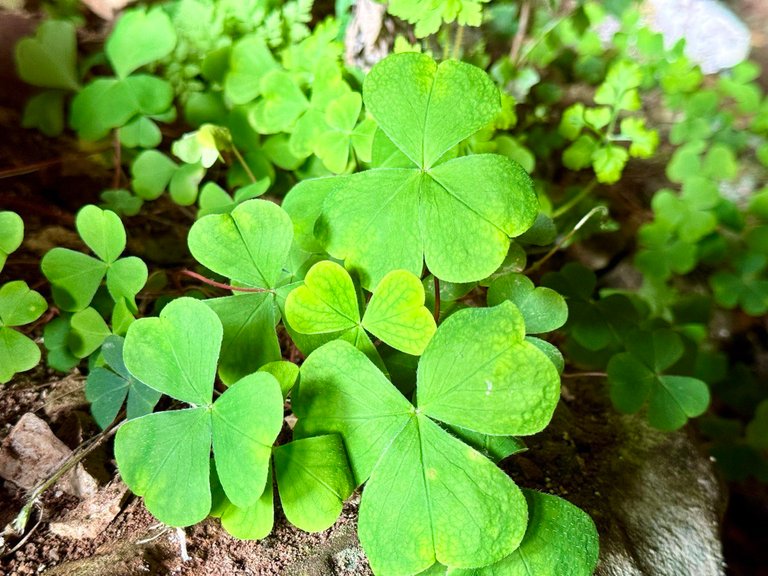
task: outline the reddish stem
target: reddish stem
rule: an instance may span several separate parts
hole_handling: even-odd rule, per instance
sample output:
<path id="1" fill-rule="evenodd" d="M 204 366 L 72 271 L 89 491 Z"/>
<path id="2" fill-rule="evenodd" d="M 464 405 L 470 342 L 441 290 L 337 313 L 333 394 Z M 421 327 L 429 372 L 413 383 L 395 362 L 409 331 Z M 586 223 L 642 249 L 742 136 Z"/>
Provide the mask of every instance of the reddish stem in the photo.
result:
<path id="1" fill-rule="evenodd" d="M 269 289 L 259 288 L 239 287 L 215 281 L 205 277 L 197 273 L 187 269 L 183 269 L 180 273 L 196 279 L 208 285 L 227 290 L 245 292 L 253 293 L 274 292 L 273 290 Z"/>

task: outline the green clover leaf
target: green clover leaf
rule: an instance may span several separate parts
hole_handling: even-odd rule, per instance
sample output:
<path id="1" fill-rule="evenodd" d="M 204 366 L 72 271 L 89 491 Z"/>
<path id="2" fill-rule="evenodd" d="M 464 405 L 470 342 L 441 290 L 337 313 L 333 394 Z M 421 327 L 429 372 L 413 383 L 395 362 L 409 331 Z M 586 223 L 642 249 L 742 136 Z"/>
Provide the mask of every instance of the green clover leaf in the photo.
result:
<path id="1" fill-rule="evenodd" d="M 229 214 L 212 214 L 198 220 L 190 229 L 188 243 L 193 256 L 201 263 L 215 272 L 253 288 L 274 289 L 279 279 L 290 248 L 293 236 L 293 228 L 290 218 L 282 208 L 271 202 L 257 199 L 243 202 Z"/>
<path id="2" fill-rule="evenodd" d="M 358 273 L 365 288 L 371 289 L 390 271 L 401 268 L 419 276 L 425 259 L 429 270 L 441 279 L 453 282 L 469 282 L 487 277 L 502 263 L 508 252 L 511 237 L 521 234 L 533 224 L 538 208 L 530 179 L 522 167 L 503 156 L 486 154 L 442 160 L 455 145 L 493 121 L 501 107 L 497 89 L 482 70 L 460 62 L 446 61 L 438 66 L 429 56 L 406 53 L 391 56 L 376 65 L 366 78 L 363 91 L 366 108 L 386 135 L 410 161 L 409 168 L 376 168 L 347 177 L 327 195 L 314 231 L 326 250 Z M 462 221 L 460 230 L 450 223 Z"/>
<path id="3" fill-rule="evenodd" d="M 616 408 L 624 413 L 635 413 L 648 401 L 648 420 L 651 425 L 662 430 L 674 430 L 684 425 L 688 419 L 703 414 L 709 403 L 709 393 L 707 385 L 702 381 L 692 377 L 661 374 L 681 358 L 684 350 L 680 337 L 669 330 L 661 329 L 650 332 L 639 331 L 627 337 L 626 342 L 627 351 L 615 355 L 610 359 L 607 369 L 611 398 Z"/>
<path id="4" fill-rule="evenodd" d="M 423 354 L 418 367 L 417 409 L 404 397 L 365 356 L 345 341 L 332 341 L 310 354 L 301 369 L 301 381 L 293 406 L 299 420 L 294 431 L 298 437 L 337 433 L 344 439 L 356 483 L 366 482 L 360 509 L 359 536 L 375 572 L 414 573 L 430 568 L 437 560 L 446 565 L 466 567 L 482 566 L 506 557 L 520 544 L 527 520 L 525 501 L 516 485 L 489 460 L 441 428 L 432 419 L 485 434 L 509 435 L 534 433 L 548 423 L 558 399 L 559 379 L 549 359 L 524 340 L 524 318 L 513 304 L 506 302 L 492 309 L 465 309 L 454 314 L 442 324 Z M 399 555 L 389 553 L 397 545 Z"/>
<path id="5" fill-rule="evenodd" d="M 173 51 L 176 44 L 176 31 L 170 18 L 160 6 L 147 10 L 142 8 L 132 9 L 124 12 L 118 20 L 105 45 L 105 51 L 107 56 L 119 78 L 124 78 L 140 67 L 162 59 Z"/>
<path id="6" fill-rule="evenodd" d="M 116 302 L 122 299 L 126 300 L 135 313 L 134 297 L 146 282 L 148 271 L 143 261 L 136 257 L 118 258 L 125 248 L 126 240 L 125 230 L 119 217 L 113 211 L 105 210 L 89 204 L 79 211 L 76 218 L 76 229 L 85 243 L 99 258 L 95 258 L 79 252 L 59 247 L 54 248 L 45 255 L 41 263 L 42 271 L 51 283 L 54 300 L 63 311 L 81 311 L 89 305 L 106 275 L 108 292 Z"/>
<path id="7" fill-rule="evenodd" d="M 355 485 L 350 471 L 346 453 L 341 437 L 335 434 L 301 439 L 276 447 L 273 452 L 275 474 L 283 511 L 290 522 L 301 529 L 310 532 L 318 532 L 329 528 L 340 515 L 343 503 L 354 491 Z"/>
<path id="8" fill-rule="evenodd" d="M 127 419 L 133 419 L 151 413 L 162 394 L 139 381 L 130 374 L 125 366 L 123 359 L 124 338 L 112 335 L 106 338 L 100 349 L 106 366 L 93 368 L 87 378 L 85 389 L 86 397 L 91 404 L 91 411 L 98 425 L 104 429 L 113 422 L 127 398 L 126 411 Z"/>
<path id="9" fill-rule="evenodd" d="M 236 105 L 249 103 L 261 93 L 261 78 L 277 67 L 277 63 L 260 35 L 246 35 L 235 43 L 230 54 L 230 67 L 225 79 L 224 92 L 226 98 Z"/>
<path id="10" fill-rule="evenodd" d="M 262 200 L 247 200 L 227 214 L 210 214 L 195 222 L 190 231 L 188 241 L 190 251 L 197 260 L 213 271 L 251 288 L 264 289 L 263 293 L 251 293 L 214 299 L 207 302 L 219 317 L 224 327 L 224 343 L 221 356 L 220 375 L 225 383 L 230 383 L 257 369 L 262 365 L 280 359 L 280 350 L 275 329 L 277 321 L 274 310 L 275 298 L 274 289 L 280 279 L 293 240 L 293 229 L 290 218 L 282 208 L 271 202 Z"/>
<path id="11" fill-rule="evenodd" d="M 327 334 L 332 338 L 345 337 L 350 341 L 357 341 L 360 332 L 365 329 L 394 348 L 413 355 L 420 355 L 437 329 L 434 318 L 424 305 L 425 295 L 423 286 L 417 277 L 406 271 L 396 270 L 386 275 L 375 289 L 365 312 L 361 320 L 355 286 L 348 272 L 340 265 L 330 261 L 321 261 L 314 265 L 306 275 L 303 285 L 296 288 L 288 294 L 285 305 L 286 319 L 293 330 L 302 334 Z"/>
<path id="12" fill-rule="evenodd" d="M 512 273 L 496 278 L 489 286 L 487 298 L 489 306 L 494 306 L 506 300 L 513 302 L 519 309 L 525 320 L 526 334 L 538 334 L 555 330 L 565 324 L 568 317 L 568 307 L 563 297 L 555 291 L 546 287 L 535 287 L 533 283 L 527 276 Z"/>
<path id="13" fill-rule="evenodd" d="M 124 350 L 125 366 L 132 375 L 157 391 L 193 405 L 188 409 L 150 414 L 129 421 L 118 430 L 115 443 L 115 455 L 123 478 L 133 492 L 144 497 L 147 508 L 162 521 L 173 526 L 191 525 L 205 518 L 211 509 L 210 468 L 210 452 L 212 446 L 218 476 L 228 499 L 238 507 L 245 508 L 256 504 L 266 485 L 272 446 L 282 426 L 283 399 L 278 382 L 269 374 L 262 372 L 249 375 L 234 384 L 212 403 L 213 385 L 223 330 L 216 314 L 202 302 L 189 298 L 180 298 L 166 305 L 159 318 L 144 318 L 133 323 L 127 332 Z"/>
<path id="14" fill-rule="evenodd" d="M 47 20 L 38 27 L 34 38 L 25 38 L 19 41 L 15 49 L 15 59 L 20 78 L 30 84 L 46 88 L 54 88 L 66 90 L 79 90 L 76 62 L 77 56 L 77 43 L 75 26 L 70 22 L 58 20 Z"/>
<path id="15" fill-rule="evenodd" d="M 0 270 L 1 272 L 7 259 L 8 255 L 17 250 L 21 245 L 24 233 L 24 224 L 22 218 L 14 212 L 8 211 L 0 211 Z"/>
<path id="16" fill-rule="evenodd" d="M 593 521 L 587 514 L 574 505 L 559 497 L 530 490 L 523 490 L 530 516 L 527 530 L 519 548 L 502 560 L 494 564 L 479 569 L 448 569 L 447 576 L 494 576 L 498 575 L 511 576 L 592 576 L 598 561 L 599 543 L 598 534 Z"/>
<path id="17" fill-rule="evenodd" d="M 12 328 L 33 322 L 39 318 L 47 308 L 46 300 L 38 293 L 30 289 L 25 281 L 13 281 L 5 284 L 0 289 L 0 385 L 8 382 L 15 373 L 28 370 L 37 365 L 41 358 L 40 350 L 33 340 Z"/>

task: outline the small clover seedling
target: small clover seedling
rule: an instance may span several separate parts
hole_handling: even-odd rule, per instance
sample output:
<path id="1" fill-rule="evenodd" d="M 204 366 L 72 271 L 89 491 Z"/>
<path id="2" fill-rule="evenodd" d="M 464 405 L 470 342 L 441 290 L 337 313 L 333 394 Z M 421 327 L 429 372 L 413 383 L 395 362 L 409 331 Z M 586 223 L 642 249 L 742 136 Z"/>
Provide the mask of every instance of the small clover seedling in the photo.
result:
<path id="1" fill-rule="evenodd" d="M 37 365 L 41 358 L 40 350 L 33 340 L 17 331 L 13 327 L 21 326 L 35 321 L 46 311 L 47 305 L 44 298 L 38 293 L 30 289 L 24 281 L 12 281 L 0 287 L 0 385 L 8 382 L 15 373 L 28 370 Z"/>
<path id="2" fill-rule="evenodd" d="M 674 430 L 684 425 L 688 419 L 703 414 L 709 403 L 709 391 L 707 385 L 698 378 L 661 374 L 678 361 L 684 353 L 683 343 L 678 335 L 669 330 L 662 329 L 651 332 L 636 332 L 626 337 L 627 351 L 614 355 L 608 364 L 607 370 L 611 391 L 611 399 L 618 410 L 628 413 L 636 412 L 648 401 L 648 420 L 651 425 L 662 430 Z"/>
<path id="3" fill-rule="evenodd" d="M 394 348 L 413 355 L 420 355 L 436 330 L 434 318 L 424 305 L 424 290 L 420 280 L 409 272 L 401 270 L 391 272 L 384 277 L 376 288 L 361 320 L 356 290 L 351 277 L 343 267 L 331 261 L 323 261 L 314 265 L 306 275 L 303 286 L 299 286 L 288 295 L 285 304 L 286 320 L 293 330 L 303 334 L 328 334 L 335 338 L 340 337 L 354 343 L 365 335 L 360 333 L 366 330 Z"/>
<path id="4" fill-rule="evenodd" d="M 329 342 L 311 354 L 301 368 L 301 382 L 293 404 L 298 421 L 295 432 L 299 437 L 338 432 L 343 437 L 357 484 L 367 481 L 360 508 L 359 537 L 376 573 L 417 573 L 438 562 L 457 567 L 478 567 L 497 561 L 512 553 L 521 542 L 527 522 L 527 508 L 521 492 L 508 476 L 486 458 L 442 429 L 436 421 L 486 434 L 502 435 L 531 434 L 545 427 L 558 400 L 559 378 L 551 362 L 525 339 L 523 317 L 513 304 L 506 302 L 492 309 L 469 309 L 456 312 L 441 325 L 424 352 L 418 365 L 416 407 L 406 400 L 366 356 L 344 341 Z"/>
<path id="5" fill-rule="evenodd" d="M 166 305 L 159 318 L 138 319 L 128 330 L 124 348 L 124 362 L 130 374 L 157 391 L 189 404 L 190 408 L 151 414 L 130 420 L 118 430 L 115 443 L 115 456 L 123 478 L 132 491 L 144 497 L 148 509 L 160 520 L 172 526 L 187 526 L 203 520 L 211 511 L 210 454 L 212 445 L 217 474 L 227 498 L 238 507 L 248 508 L 257 502 L 268 480 L 268 467 L 272 446 L 282 426 L 283 400 L 279 384 L 271 374 L 261 372 L 248 375 L 234 384 L 213 403 L 212 394 L 223 330 L 217 315 L 202 302 L 188 298 L 180 298 Z"/>
<path id="6" fill-rule="evenodd" d="M 483 71 L 464 63 L 447 61 L 438 65 L 427 55 L 408 53 L 390 56 L 375 66 L 365 79 L 363 97 L 366 108 L 386 135 L 408 160 L 408 167 L 377 168 L 342 178 L 329 190 L 324 180 L 319 183 L 327 193 L 314 230 L 324 247 L 333 257 L 346 261 L 344 266 L 359 273 L 363 287 L 371 290 L 390 270 L 403 269 L 420 276 L 424 260 L 429 270 L 440 279 L 455 282 L 468 282 L 482 279 L 495 271 L 507 255 L 511 237 L 521 234 L 533 224 L 538 209 L 530 178 L 520 166 L 505 157 L 485 154 L 448 159 L 456 145 L 493 121 L 501 108 L 498 90 Z M 303 190 L 306 195 L 316 195 L 309 181 Z"/>
<path id="7" fill-rule="evenodd" d="M 63 311 L 79 311 L 85 309 L 90 303 L 105 276 L 108 291 L 116 303 L 122 300 L 135 311 L 134 297 L 144 285 L 147 278 L 147 267 L 141 259 L 132 256 L 119 258 L 126 245 L 126 233 L 120 218 L 113 212 L 89 205 L 79 211 L 76 218 L 76 228 L 86 245 L 96 254 L 97 258 L 65 248 L 57 247 L 46 254 L 41 263 L 42 270 L 51 283 L 54 300 Z"/>

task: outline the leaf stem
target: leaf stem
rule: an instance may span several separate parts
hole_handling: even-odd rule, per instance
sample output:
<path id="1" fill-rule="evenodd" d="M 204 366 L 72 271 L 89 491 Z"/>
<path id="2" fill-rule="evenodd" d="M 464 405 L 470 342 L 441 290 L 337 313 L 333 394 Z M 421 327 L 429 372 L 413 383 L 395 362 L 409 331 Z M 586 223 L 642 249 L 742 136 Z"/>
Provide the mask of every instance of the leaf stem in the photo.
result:
<path id="1" fill-rule="evenodd" d="M 38 499 L 61 478 L 65 475 L 73 468 L 84 458 L 105 441 L 113 435 L 124 421 L 121 417 L 120 419 L 104 430 L 96 436 L 82 445 L 77 449 L 44 481 L 35 486 L 30 493 L 26 503 L 11 524 L 12 529 L 19 535 L 23 533 L 27 523 L 32 507 L 36 504 Z"/>
<path id="2" fill-rule="evenodd" d="M 520 55 L 520 51 L 526 35 L 530 18 L 531 4 L 530 0 L 524 0 L 521 4 L 517 28 L 510 51 L 509 56 L 511 62 L 513 66 L 517 64 Z"/>
<path id="3" fill-rule="evenodd" d="M 436 323 L 438 323 L 440 314 L 440 306 L 441 302 L 440 297 L 440 288 L 439 279 L 435 276 L 433 276 L 434 284 L 434 294 L 435 292 L 434 301 L 434 319 Z"/>
<path id="4" fill-rule="evenodd" d="M 537 270 L 559 250 L 569 239 L 590 220 L 592 216 L 599 212 L 604 214 L 607 209 L 603 206 L 597 206 L 588 212 L 574 227 L 568 234 L 564 237 L 548 252 L 539 260 L 532 264 L 529 268 L 524 271 L 524 274 L 529 274 Z"/>
<path id="5" fill-rule="evenodd" d="M 113 132 L 113 171 L 114 169 L 112 184 L 112 189 L 115 190 L 119 189 L 120 185 L 121 169 L 121 161 L 122 149 L 119 134 L 119 129 L 115 129 Z"/>
<path id="6" fill-rule="evenodd" d="M 455 36 L 452 54 L 452 58 L 458 60 L 460 56 L 460 50 L 463 44 L 464 30 L 464 25 L 459 25 Z"/>
<path id="7" fill-rule="evenodd" d="M 603 372 L 596 371 L 592 372 L 587 372 L 565 373 L 561 374 L 561 378 L 570 378 L 593 377 L 607 377 L 607 373 Z"/>
<path id="8" fill-rule="evenodd" d="M 255 176 L 239 151 L 234 144 L 231 147 L 231 149 L 236 158 L 239 162 L 245 171 L 252 183 L 258 182 Z"/>
<path id="9" fill-rule="evenodd" d="M 187 276 L 191 277 L 211 286 L 227 290 L 254 293 L 265 293 L 263 292 L 275 293 L 272 289 L 248 287 L 240 287 L 215 281 L 195 272 L 184 268 L 181 273 Z"/>
<path id="10" fill-rule="evenodd" d="M 590 194 L 596 186 L 597 180 L 593 178 L 587 185 L 583 187 L 581 191 L 557 209 L 552 214 L 552 218 L 555 219 L 565 214 Z"/>

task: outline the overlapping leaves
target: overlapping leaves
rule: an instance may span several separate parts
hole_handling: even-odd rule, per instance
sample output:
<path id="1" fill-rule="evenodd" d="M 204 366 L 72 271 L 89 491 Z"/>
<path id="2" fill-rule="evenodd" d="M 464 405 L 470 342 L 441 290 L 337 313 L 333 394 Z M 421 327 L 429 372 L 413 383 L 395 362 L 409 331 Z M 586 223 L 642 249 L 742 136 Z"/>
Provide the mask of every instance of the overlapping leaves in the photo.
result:
<path id="1" fill-rule="evenodd" d="M 208 268 L 248 288 L 260 291 L 213 299 L 206 301 L 219 317 L 224 327 L 220 375 L 225 382 L 231 383 L 267 363 L 281 359 L 280 349 L 275 330 L 276 320 L 274 314 L 275 290 L 293 240 L 293 228 L 289 217 L 282 208 L 271 202 L 260 200 L 250 200 L 241 204 L 229 214 L 211 214 L 200 219 L 191 228 L 188 240 L 190 250 L 195 258 Z"/>
<path id="2" fill-rule="evenodd" d="M 470 568 L 486 565 L 508 556 L 521 543 L 527 522 L 527 508 L 521 492 L 493 463 L 437 425 L 436 421 L 488 435 L 523 435 L 535 433 L 546 425 L 558 400 L 559 378 L 551 362 L 531 344 L 525 342 L 524 319 L 514 304 L 506 302 L 494 308 L 461 310 L 447 319 L 436 332 L 418 364 L 416 406 L 410 404 L 363 354 L 345 341 L 332 341 L 312 353 L 302 367 L 300 386 L 293 405 L 299 419 L 295 432 L 299 437 L 338 432 L 344 439 L 356 483 L 367 481 L 360 508 L 359 535 L 374 570 L 382 574 L 414 574 L 429 568 L 437 561 L 450 566 Z"/>
<path id="3" fill-rule="evenodd" d="M 366 108 L 386 135 L 408 160 L 407 167 L 391 168 L 381 167 L 338 179 L 330 189 L 321 179 L 318 184 L 326 194 L 315 228 L 318 239 L 330 254 L 358 273 L 365 288 L 372 289 L 390 270 L 403 269 L 420 276 L 424 260 L 431 272 L 441 279 L 454 282 L 470 282 L 489 276 L 502 262 L 507 254 L 511 237 L 521 234 L 533 224 L 538 208 L 530 179 L 522 167 L 503 156 L 484 154 L 444 160 L 454 146 L 493 121 L 501 108 L 498 90 L 482 70 L 461 62 L 447 61 L 437 65 L 429 56 L 409 53 L 390 56 L 373 68 L 365 80 L 363 97 Z M 304 187 L 304 194 L 315 197 L 311 180 Z"/>
<path id="4" fill-rule="evenodd" d="M 205 518 L 211 510 L 210 455 L 212 446 L 218 478 L 229 501 L 242 508 L 254 506 L 267 484 L 269 462 L 272 446 L 282 426 L 283 400 L 279 384 L 272 375 L 265 372 L 254 373 L 239 380 L 213 402 L 213 385 L 223 330 L 217 315 L 201 301 L 181 297 L 165 307 L 159 318 L 145 318 L 134 323 L 128 331 L 124 349 L 124 362 L 130 374 L 154 389 L 192 406 L 184 409 L 151 414 L 126 422 L 118 431 L 115 443 L 115 455 L 124 480 L 134 493 L 144 496 L 147 508 L 160 520 L 172 526 L 191 525 Z"/>
<path id="5" fill-rule="evenodd" d="M 354 343 L 364 336 L 359 333 L 366 330 L 391 346 L 406 353 L 417 355 L 421 354 L 436 330 L 434 318 L 424 305 L 425 294 L 420 280 L 409 272 L 400 270 L 388 273 L 373 291 L 373 295 L 361 320 L 356 291 L 352 279 L 343 267 L 331 261 L 321 261 L 313 266 L 306 275 L 303 285 L 296 288 L 288 295 L 285 305 L 286 318 L 293 330 L 305 334 L 326 334 L 334 338 L 342 338 Z"/>

